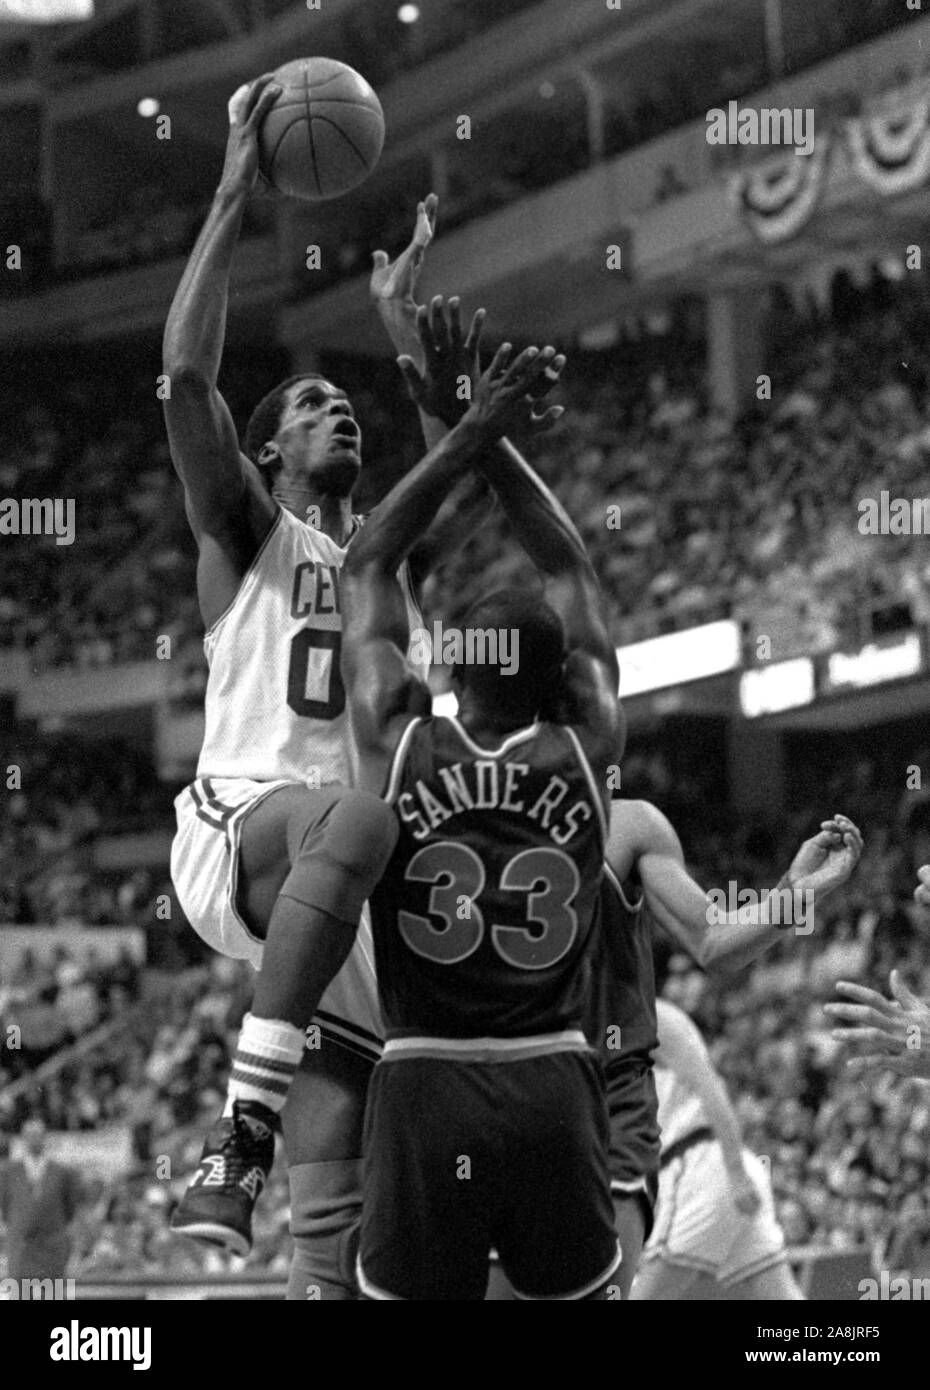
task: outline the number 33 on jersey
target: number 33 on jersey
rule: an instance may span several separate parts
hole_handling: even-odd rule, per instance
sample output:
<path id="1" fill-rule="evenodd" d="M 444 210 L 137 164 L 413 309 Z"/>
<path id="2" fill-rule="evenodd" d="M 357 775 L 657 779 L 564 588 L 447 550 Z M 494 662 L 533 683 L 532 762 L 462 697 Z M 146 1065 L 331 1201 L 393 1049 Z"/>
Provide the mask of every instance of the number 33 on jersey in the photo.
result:
<path id="1" fill-rule="evenodd" d="M 371 902 L 379 990 L 389 1037 L 513 1037 L 554 1032 L 578 1025 L 586 984 L 585 957 L 603 860 L 606 833 L 604 803 L 573 729 L 543 722 L 510 735 L 496 750 L 481 749 L 454 718 L 412 720 L 394 755 L 386 796 L 396 809 L 401 831 L 397 847 Z"/>

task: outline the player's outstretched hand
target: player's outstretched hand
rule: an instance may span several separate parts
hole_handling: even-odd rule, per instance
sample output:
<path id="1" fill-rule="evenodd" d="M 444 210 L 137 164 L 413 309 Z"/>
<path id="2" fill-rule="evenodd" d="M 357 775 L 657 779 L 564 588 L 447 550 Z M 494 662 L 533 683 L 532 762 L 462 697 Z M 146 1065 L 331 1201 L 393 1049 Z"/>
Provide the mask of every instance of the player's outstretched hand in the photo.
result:
<path id="1" fill-rule="evenodd" d="M 535 430 L 546 429 L 563 413 L 562 406 L 539 410 L 546 397 L 559 380 L 565 360 L 551 345 L 541 350 L 534 347 L 527 348 L 512 362 L 512 345 L 504 342 L 498 350 L 487 370 L 480 376 L 473 390 L 472 401 L 461 423 L 474 429 L 490 443 L 515 429 L 528 427 Z"/>
<path id="2" fill-rule="evenodd" d="M 751 1176 L 746 1167 L 742 1166 L 729 1174 L 730 1190 L 731 1199 L 739 1212 L 746 1216 L 754 1216 L 761 1207 L 761 1196 Z"/>
<path id="3" fill-rule="evenodd" d="M 480 374 L 479 353 L 485 310 L 480 308 L 474 314 L 467 334 L 463 335 L 459 297 L 451 297 L 447 305 L 441 296 L 434 296 L 429 305 L 418 308 L 415 320 L 422 361 L 422 371 L 406 352 L 397 359 L 410 395 L 421 410 L 452 427 L 465 413 Z"/>
<path id="4" fill-rule="evenodd" d="M 370 295 L 383 319 L 391 320 L 398 316 L 412 322 L 417 313 L 416 291 L 426 250 L 434 238 L 439 198 L 431 192 L 424 201 L 418 202 L 415 229 L 411 240 L 406 249 L 392 261 L 384 250 L 376 250 L 373 254 L 373 267 L 370 280 Z"/>
<path id="5" fill-rule="evenodd" d="M 852 1054 L 847 1060 L 847 1067 L 858 1075 L 890 1070 L 900 1075 L 930 1080 L 930 1008 L 904 984 L 898 971 L 894 970 L 889 978 L 893 998 L 889 1000 L 873 990 L 853 982 L 838 981 L 836 989 L 844 998 L 843 1002 L 825 1004 L 825 1011 L 833 1019 L 849 1025 L 832 1029 L 832 1037 L 851 1049 Z"/>
<path id="6" fill-rule="evenodd" d="M 822 823 L 820 831 L 802 844 L 788 871 L 787 880 L 792 889 L 813 893 L 817 897 L 823 897 L 848 879 L 857 865 L 863 850 L 862 836 L 856 825 L 846 816 L 838 814 Z"/>
<path id="7" fill-rule="evenodd" d="M 924 908 L 930 908 L 930 865 L 924 865 L 918 871 L 918 876 L 919 882 L 914 891 L 914 898 L 917 904 Z"/>
<path id="8" fill-rule="evenodd" d="M 254 187 L 259 174 L 259 152 L 258 133 L 265 116 L 282 92 L 281 86 L 273 82 L 273 73 L 266 73 L 253 81 L 240 87 L 229 100 L 228 109 L 230 127 L 220 188 L 229 192 L 248 195 Z"/>

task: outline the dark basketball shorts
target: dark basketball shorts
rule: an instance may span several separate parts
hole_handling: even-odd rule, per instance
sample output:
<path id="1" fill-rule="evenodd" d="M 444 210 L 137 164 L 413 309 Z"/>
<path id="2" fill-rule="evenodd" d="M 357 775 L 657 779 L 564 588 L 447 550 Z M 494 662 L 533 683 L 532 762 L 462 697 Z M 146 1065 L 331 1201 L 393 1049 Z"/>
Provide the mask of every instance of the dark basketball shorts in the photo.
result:
<path id="1" fill-rule="evenodd" d="M 500 1060 L 461 1060 L 459 1056 L 396 1055 L 388 1042 L 384 1059 L 374 1068 L 366 1115 L 363 1212 L 358 1272 L 362 1293 L 371 1299 L 483 1300 L 493 1247 L 519 1298 L 582 1299 L 604 1286 L 620 1264 L 607 1171 L 607 1130 L 599 1065 L 592 1053 L 582 1048 Z"/>
<path id="2" fill-rule="evenodd" d="M 608 1160 L 611 1190 L 616 1201 L 635 1194 L 641 1199 L 646 1220 L 646 1239 L 652 1230 L 658 1189 L 660 1146 L 660 1134 L 657 1117 L 657 1098 L 651 1061 L 637 1056 L 613 1063 L 607 1071 L 607 1101 L 609 1121 Z"/>

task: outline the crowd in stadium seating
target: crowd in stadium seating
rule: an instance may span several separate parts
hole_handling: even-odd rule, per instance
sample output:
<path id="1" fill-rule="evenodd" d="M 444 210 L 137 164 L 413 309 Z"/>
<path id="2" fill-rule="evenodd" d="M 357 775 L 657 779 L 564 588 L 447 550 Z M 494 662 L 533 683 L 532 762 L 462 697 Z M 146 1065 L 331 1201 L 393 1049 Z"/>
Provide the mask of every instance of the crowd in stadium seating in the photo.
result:
<path id="1" fill-rule="evenodd" d="M 608 355 L 585 354 L 567 368 L 566 391 L 571 407 L 562 425 L 548 438 L 536 462 L 579 526 L 616 614 L 614 632 L 620 644 L 736 615 L 750 634 L 769 634 L 774 656 L 860 646 L 875 632 L 930 619 L 930 568 L 922 536 L 867 536 L 859 531 L 859 501 L 885 490 L 893 497 L 916 498 L 925 491 L 930 451 L 930 399 L 927 373 L 930 315 L 921 292 L 878 278 L 861 290 L 842 280 L 835 286 L 833 314 L 801 314 L 786 300 L 779 305 L 764 366 L 772 381 L 772 398 L 732 422 L 707 407 L 698 345 L 690 352 L 679 330 Z M 500 528 L 488 527 L 448 567 L 431 595 L 439 611 L 463 611 L 481 583 L 505 583 L 519 570 Z"/>
<path id="2" fill-rule="evenodd" d="M 74 735 L 37 733 L 20 728 L 18 740 L 0 743 L 8 785 L 0 802 L 0 854 L 4 868 L 0 881 L 0 921 L 57 925 L 147 925 L 152 920 L 156 895 L 162 890 L 161 876 L 133 866 L 103 874 L 88 851 L 96 838 L 110 831 L 151 830 L 170 824 L 170 791 L 157 780 L 150 758 L 121 739 L 112 737 L 88 742 Z"/>
<path id="3" fill-rule="evenodd" d="M 127 1137 L 128 1160 L 119 1162 L 120 1177 L 93 1177 L 75 1234 L 75 1276 L 217 1273 L 230 1269 L 230 1261 L 170 1236 L 166 1219 L 199 1155 L 203 1133 L 222 1108 L 230 1054 L 251 989 L 249 969 L 213 956 L 208 964 L 177 973 L 139 970 L 125 954 L 110 966 L 100 966 L 90 954 L 57 947 L 48 960 L 25 956 L 0 993 L 0 1021 L 22 1025 L 22 1048 L 0 1050 L 0 1152 L 26 1116 L 39 1114 L 55 1134 L 114 1131 Z M 247 1267 L 286 1272 L 288 1255 L 286 1178 L 280 1165 L 270 1183 L 257 1218 L 255 1245 Z M 63 1065 L 31 1086 L 15 1086 L 64 1046 Z M 45 1000 L 46 1030 L 40 1040 L 31 1025 L 38 1000 Z M 104 1024 L 109 1025 L 89 1049 L 66 1046 Z"/>

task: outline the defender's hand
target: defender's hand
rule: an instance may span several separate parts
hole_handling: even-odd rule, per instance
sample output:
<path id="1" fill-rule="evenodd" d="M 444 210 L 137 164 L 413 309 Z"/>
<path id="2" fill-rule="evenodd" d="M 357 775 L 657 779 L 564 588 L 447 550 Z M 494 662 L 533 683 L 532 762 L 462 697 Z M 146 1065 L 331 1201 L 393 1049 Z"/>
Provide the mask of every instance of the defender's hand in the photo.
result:
<path id="1" fill-rule="evenodd" d="M 850 1070 L 860 1075 L 890 1070 L 900 1075 L 930 1080 L 930 1009 L 903 982 L 895 969 L 889 979 L 894 999 L 888 1000 L 873 990 L 853 982 L 839 981 L 836 986 L 838 993 L 847 997 L 844 1001 L 823 1006 L 831 1018 L 851 1026 L 833 1028 L 831 1037 L 854 1050 L 846 1062 Z"/>
<path id="2" fill-rule="evenodd" d="M 418 308 L 415 318 L 421 360 L 419 366 L 408 352 L 397 359 L 412 398 L 420 409 L 451 427 L 466 413 L 480 372 L 479 360 L 481 335 L 486 311 L 479 308 L 473 317 L 467 336 L 463 337 L 458 296 L 451 298 L 446 306 L 441 296 L 434 296 L 429 305 Z"/>
<path id="3" fill-rule="evenodd" d="M 413 322 L 417 313 L 416 292 L 425 253 L 435 234 L 438 198 L 431 192 L 426 199 L 418 204 L 416 224 L 412 240 L 404 251 L 392 262 L 384 250 L 376 250 L 373 254 L 374 263 L 370 281 L 370 295 L 382 316 L 386 321 L 398 316 Z"/>
<path id="4" fill-rule="evenodd" d="M 926 908 L 930 908 L 930 865 L 924 865 L 918 871 L 918 876 L 919 882 L 917 887 L 914 891 L 914 899 L 919 906 Z"/>
<path id="5" fill-rule="evenodd" d="M 230 128 L 219 189 L 246 196 L 253 188 L 259 175 L 259 150 L 258 135 L 262 122 L 282 91 L 280 85 L 273 83 L 273 74 L 267 73 L 239 88 L 228 102 Z"/>
<path id="6" fill-rule="evenodd" d="M 473 392 L 472 401 L 461 423 L 479 434 L 489 443 L 521 427 L 544 429 L 562 412 L 560 406 L 540 413 L 537 408 L 558 381 L 564 360 L 557 355 L 554 347 L 547 347 L 541 351 L 534 347 L 527 348 L 511 363 L 512 345 L 506 342 L 499 348 L 486 372 L 478 379 Z"/>

